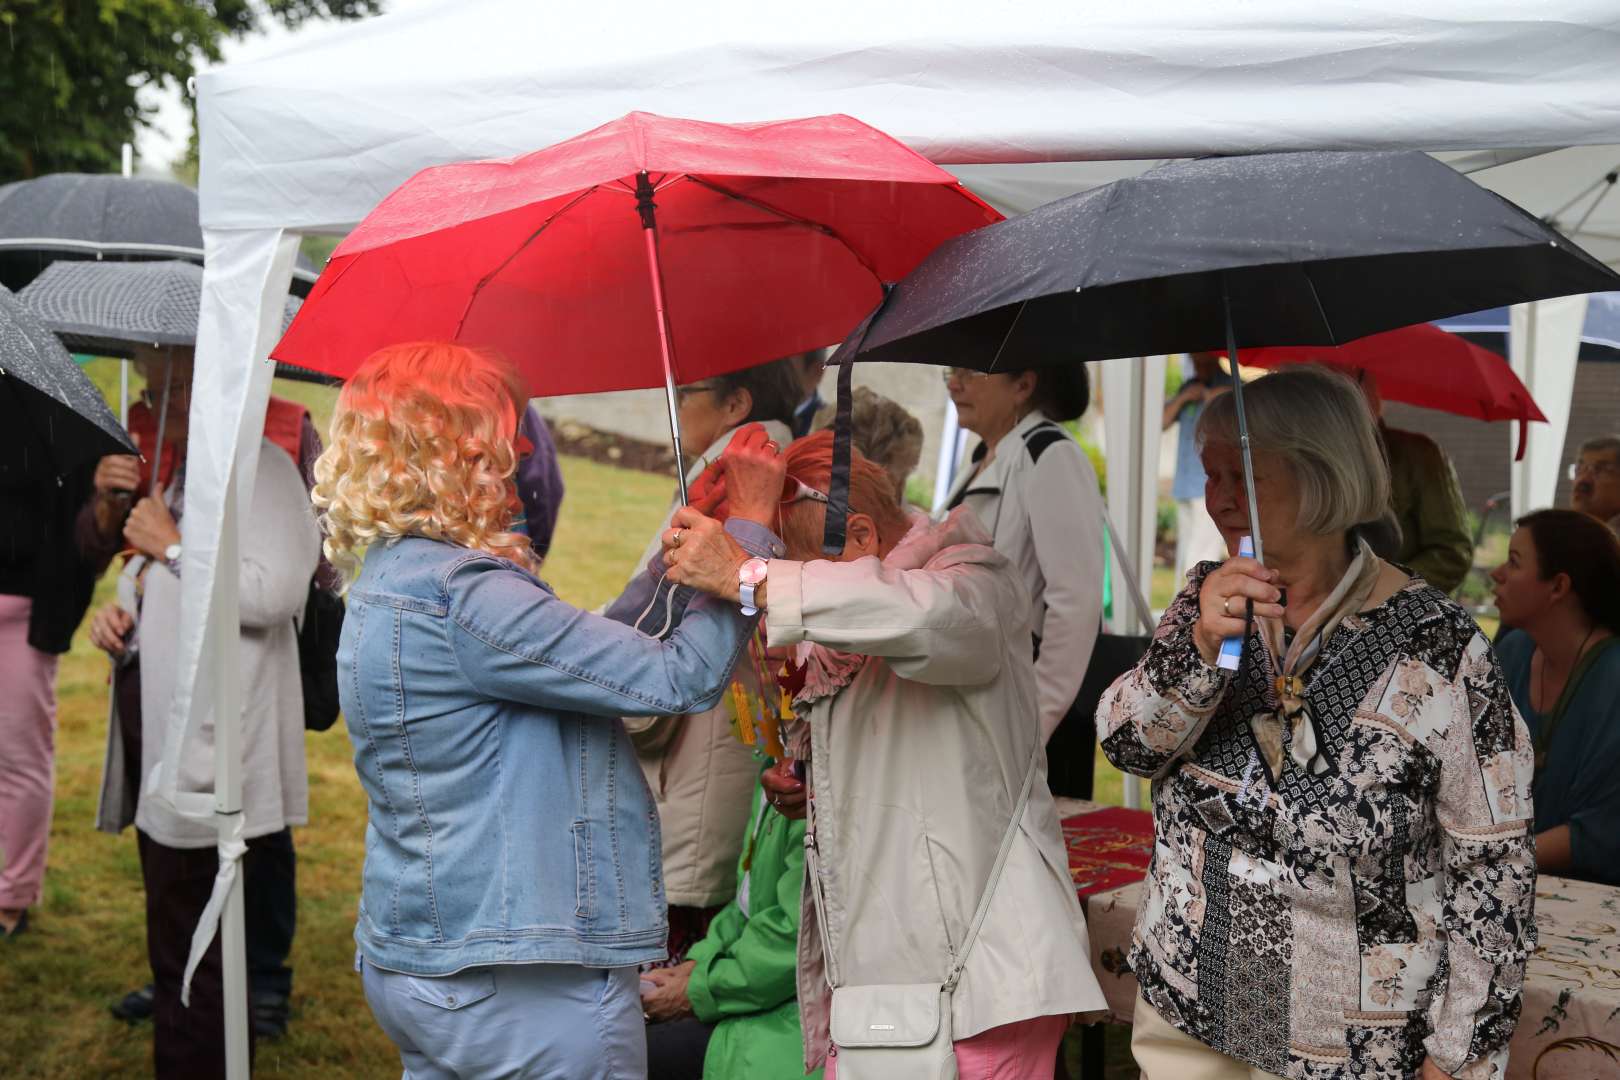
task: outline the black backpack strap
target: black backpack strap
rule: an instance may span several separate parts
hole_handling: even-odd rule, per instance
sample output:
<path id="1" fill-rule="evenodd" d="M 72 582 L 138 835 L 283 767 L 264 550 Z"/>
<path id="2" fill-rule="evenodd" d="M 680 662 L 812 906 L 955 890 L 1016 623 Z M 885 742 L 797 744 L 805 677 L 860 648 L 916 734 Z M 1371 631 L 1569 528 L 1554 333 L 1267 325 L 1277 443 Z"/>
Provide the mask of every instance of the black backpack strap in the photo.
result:
<path id="1" fill-rule="evenodd" d="M 1054 444 L 1070 438 L 1066 430 L 1051 421 L 1045 421 L 1026 432 L 1023 437 L 1032 462 L 1037 463 L 1047 448 Z"/>

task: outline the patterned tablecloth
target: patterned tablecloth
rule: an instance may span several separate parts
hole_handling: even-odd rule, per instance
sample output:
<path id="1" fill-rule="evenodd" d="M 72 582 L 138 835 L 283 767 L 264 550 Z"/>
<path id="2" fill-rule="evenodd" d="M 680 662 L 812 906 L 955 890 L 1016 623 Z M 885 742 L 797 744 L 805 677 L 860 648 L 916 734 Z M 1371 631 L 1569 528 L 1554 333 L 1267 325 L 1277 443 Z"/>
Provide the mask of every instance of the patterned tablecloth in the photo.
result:
<path id="1" fill-rule="evenodd" d="M 1620 889 L 1544 875 L 1538 882 L 1536 914 L 1540 942 L 1527 970 L 1523 1011 L 1510 1049 L 1509 1080 L 1620 1080 Z M 1073 873 L 1087 915 L 1093 962 L 1114 1020 L 1129 1024 L 1138 989 L 1126 962 L 1152 841 L 1151 817 L 1147 812 L 1108 808 L 1075 800 L 1059 799 L 1059 809 Z M 1089 836 L 1101 840 L 1100 850 L 1087 851 Z"/>

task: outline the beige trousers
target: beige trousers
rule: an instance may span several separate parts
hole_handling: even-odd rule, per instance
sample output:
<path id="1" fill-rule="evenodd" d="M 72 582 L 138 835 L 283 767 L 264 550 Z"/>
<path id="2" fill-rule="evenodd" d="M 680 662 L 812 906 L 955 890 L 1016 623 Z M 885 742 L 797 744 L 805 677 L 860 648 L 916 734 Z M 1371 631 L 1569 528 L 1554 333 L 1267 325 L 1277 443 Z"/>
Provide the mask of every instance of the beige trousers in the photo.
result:
<path id="1" fill-rule="evenodd" d="M 1163 1019 L 1140 994 L 1136 1001 L 1133 1020 L 1131 1048 L 1144 1080 L 1280 1080 L 1276 1076 L 1225 1055 L 1177 1029 Z"/>

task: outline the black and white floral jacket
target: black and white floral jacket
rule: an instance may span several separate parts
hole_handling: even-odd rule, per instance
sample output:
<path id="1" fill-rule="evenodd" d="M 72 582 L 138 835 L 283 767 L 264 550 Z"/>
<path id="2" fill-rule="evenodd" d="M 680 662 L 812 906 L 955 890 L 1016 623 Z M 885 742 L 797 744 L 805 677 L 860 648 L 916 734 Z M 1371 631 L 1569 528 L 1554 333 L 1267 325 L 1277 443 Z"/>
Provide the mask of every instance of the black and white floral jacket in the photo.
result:
<path id="1" fill-rule="evenodd" d="M 1416 577 L 1376 608 L 1349 616 L 1331 635 L 1307 677 L 1306 695 L 1330 769 L 1316 776 L 1287 757 L 1274 783 L 1256 749 L 1248 719 L 1276 709 L 1276 663 L 1257 632 L 1250 637 L 1240 672 L 1227 673 L 1204 663 L 1192 638 L 1202 580 L 1217 564 L 1199 566 L 1162 620 L 1144 660 L 1108 689 L 1097 712 L 1102 748 L 1116 767 L 1154 780 L 1155 848 L 1130 960 L 1146 998 L 1172 1025 L 1222 1052 L 1271 1073 L 1308 1080 L 1413 1077 L 1427 1055 L 1445 1072 L 1472 1080 L 1504 1077 L 1526 960 L 1535 942 L 1531 739 L 1514 709 L 1490 644 L 1465 611 Z"/>

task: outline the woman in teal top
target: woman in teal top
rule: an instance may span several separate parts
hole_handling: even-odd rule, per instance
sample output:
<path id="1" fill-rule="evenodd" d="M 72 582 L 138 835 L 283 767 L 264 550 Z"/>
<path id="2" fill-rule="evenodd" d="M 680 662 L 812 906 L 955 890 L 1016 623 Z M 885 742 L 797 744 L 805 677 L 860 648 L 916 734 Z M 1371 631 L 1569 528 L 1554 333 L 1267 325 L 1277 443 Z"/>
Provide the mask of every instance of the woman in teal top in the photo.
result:
<path id="1" fill-rule="evenodd" d="M 1498 643 L 1497 650 L 1512 697 L 1532 733 L 1535 749 L 1534 803 L 1538 869 L 1542 872 L 1620 885 L 1620 636 L 1620 541 L 1599 521 L 1570 510 L 1543 510 L 1521 518 L 1510 542 L 1508 561 L 1493 572 L 1496 601 L 1504 627 L 1513 628 Z"/>

